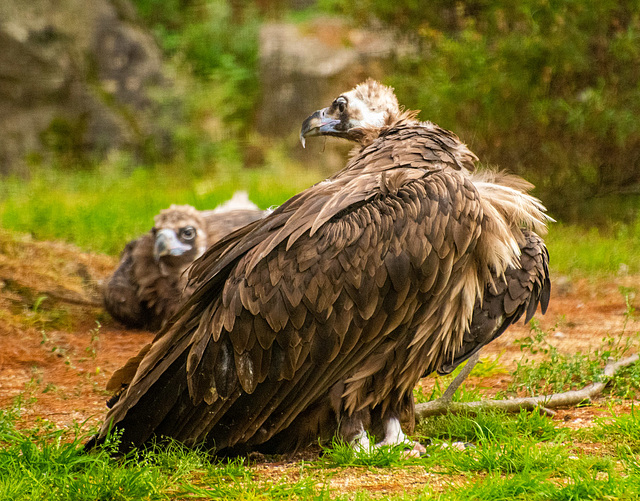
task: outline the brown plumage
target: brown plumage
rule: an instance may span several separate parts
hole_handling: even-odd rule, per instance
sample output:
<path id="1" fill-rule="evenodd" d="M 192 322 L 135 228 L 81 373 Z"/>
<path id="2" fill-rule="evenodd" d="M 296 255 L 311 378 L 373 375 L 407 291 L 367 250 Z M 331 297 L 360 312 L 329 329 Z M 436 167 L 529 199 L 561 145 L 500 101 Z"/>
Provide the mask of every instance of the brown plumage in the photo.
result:
<path id="1" fill-rule="evenodd" d="M 119 265 L 102 289 L 104 306 L 114 318 L 129 327 L 157 330 L 177 311 L 181 303 L 180 298 L 186 299 L 194 289 L 186 287 L 187 277 L 185 271 L 208 247 L 236 229 L 260 218 L 265 214 L 249 201 L 243 199 L 240 191 L 240 198 L 231 199 L 232 205 L 223 205 L 216 209 L 207 211 L 199 211 L 188 205 L 174 205 L 155 216 L 152 230 L 127 244 L 120 257 Z"/>
<path id="2" fill-rule="evenodd" d="M 474 174 L 475 156 L 453 134 L 427 122 L 418 122 L 412 112 L 401 112 L 391 89 L 368 80 L 304 121 L 302 136 L 335 135 L 359 142 L 345 169 L 290 199 L 263 220 L 244 227 L 212 247 L 192 269 L 189 278 L 196 289 L 175 324 L 132 364 L 137 370 L 129 386 L 111 410 L 97 439 L 102 441 L 111 425 L 122 431 L 122 448 L 142 445 L 154 436 L 169 436 L 191 445 L 204 442 L 225 454 L 252 449 L 281 452 L 338 434 L 362 447 L 367 444 L 366 431 L 372 431 L 386 443 L 398 443 L 405 438 L 399 423 L 413 427 L 412 389 L 421 376 L 439 370 L 446 373 L 524 313 L 531 314 L 541 299 L 545 309 L 549 290 L 546 249 L 534 231 L 544 231 L 544 207 L 526 192 L 530 186 L 521 179 L 498 173 Z"/>

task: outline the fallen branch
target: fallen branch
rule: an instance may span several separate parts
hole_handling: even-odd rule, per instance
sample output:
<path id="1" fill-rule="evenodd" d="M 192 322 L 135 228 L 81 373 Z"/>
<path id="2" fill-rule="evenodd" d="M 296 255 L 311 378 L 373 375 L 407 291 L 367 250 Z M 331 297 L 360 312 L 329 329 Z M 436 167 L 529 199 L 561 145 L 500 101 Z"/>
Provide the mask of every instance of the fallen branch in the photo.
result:
<path id="1" fill-rule="evenodd" d="M 568 406 L 574 406 L 582 402 L 589 402 L 603 391 L 609 381 L 619 369 L 633 364 L 640 358 L 637 354 L 616 362 L 609 362 L 604 368 L 602 381 L 591 384 L 579 390 L 573 390 L 565 392 L 535 397 L 516 398 L 505 400 L 487 400 L 461 403 L 451 401 L 454 392 L 466 377 L 471 369 L 466 372 L 465 376 L 458 381 L 459 374 L 449 387 L 458 382 L 453 391 L 446 390 L 442 397 L 433 401 L 417 404 L 415 411 L 417 420 L 430 416 L 464 412 L 472 413 L 488 409 L 497 409 L 507 412 L 518 412 L 522 409 L 529 410 L 539 409 L 547 413 L 554 413 L 549 409 Z M 468 365 L 472 362 L 473 356 L 467 364 Z"/>

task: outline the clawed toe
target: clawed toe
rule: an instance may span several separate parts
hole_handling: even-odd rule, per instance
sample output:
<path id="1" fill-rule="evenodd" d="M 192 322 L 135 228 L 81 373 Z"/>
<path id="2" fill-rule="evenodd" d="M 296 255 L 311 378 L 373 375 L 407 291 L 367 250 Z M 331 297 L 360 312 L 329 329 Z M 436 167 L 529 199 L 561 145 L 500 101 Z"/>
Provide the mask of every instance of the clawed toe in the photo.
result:
<path id="1" fill-rule="evenodd" d="M 404 452 L 404 456 L 407 458 L 418 458 L 426 454 L 426 448 L 420 443 L 414 440 L 412 449 L 406 449 Z"/>

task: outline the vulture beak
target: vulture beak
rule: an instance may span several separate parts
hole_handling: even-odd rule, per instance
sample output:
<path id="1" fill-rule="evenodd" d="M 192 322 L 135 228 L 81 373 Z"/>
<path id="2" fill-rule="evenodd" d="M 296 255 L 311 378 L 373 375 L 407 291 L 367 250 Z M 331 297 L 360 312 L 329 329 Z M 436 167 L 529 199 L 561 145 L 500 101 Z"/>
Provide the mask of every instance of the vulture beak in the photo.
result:
<path id="1" fill-rule="evenodd" d="M 315 112 L 303 121 L 300 136 L 300 140 L 304 149 L 305 145 L 305 138 L 308 137 L 324 135 L 341 135 L 337 127 L 341 122 L 339 119 L 331 118 L 328 114 L 328 107 Z"/>
<path id="2" fill-rule="evenodd" d="M 154 247 L 154 256 L 157 263 L 160 259 L 160 258 L 167 255 L 174 256 L 179 256 L 192 249 L 192 246 L 180 242 L 173 230 L 169 229 L 162 229 L 157 232 Z"/>

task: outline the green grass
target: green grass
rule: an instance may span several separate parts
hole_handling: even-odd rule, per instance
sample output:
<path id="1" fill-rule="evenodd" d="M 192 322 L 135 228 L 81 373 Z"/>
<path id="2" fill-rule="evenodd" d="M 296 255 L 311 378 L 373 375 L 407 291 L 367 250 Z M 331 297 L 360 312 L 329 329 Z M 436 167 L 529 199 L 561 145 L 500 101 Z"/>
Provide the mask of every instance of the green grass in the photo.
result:
<path id="1" fill-rule="evenodd" d="M 530 396 L 555 393 L 584 387 L 588 384 L 601 381 L 604 367 L 611 360 L 618 360 L 637 352 L 640 346 L 640 333 L 626 333 L 627 322 L 634 317 L 635 310 L 627 294 L 626 299 L 627 308 L 623 330 L 616 336 L 608 336 L 602 339 L 600 345 L 585 352 L 562 353 L 547 340 L 550 333 L 556 330 L 555 327 L 547 331 L 542 330 L 535 319 L 531 321 L 530 335 L 516 341 L 523 353 L 521 358 L 517 363 L 509 389 L 511 391 L 524 391 Z M 640 389 L 640 364 L 633 364 L 619 370 L 610 381 L 607 391 L 611 396 L 622 398 L 634 398 Z M 529 357 L 540 353 L 544 354 L 544 360 L 535 361 Z"/>
<path id="2" fill-rule="evenodd" d="M 72 430 L 59 429 L 50 423 L 43 422 L 31 429 L 19 430 L 15 427 L 20 415 L 15 411 L 0 411 L 0 500 L 126 500 L 143 499 L 147 500 L 184 498 L 207 499 L 267 499 L 314 498 L 321 490 L 311 478 L 303 475 L 298 481 L 282 480 L 274 482 L 257 479 L 241 460 L 220 462 L 203 451 L 187 449 L 175 443 L 153 447 L 143 452 L 135 451 L 117 460 L 111 457 L 116 439 L 88 455 L 82 448 L 89 435 L 78 426 Z"/>
<path id="3" fill-rule="evenodd" d="M 612 223 L 607 231 L 595 227 L 589 228 L 574 225 L 555 223 L 550 225 L 549 233 L 545 240 L 549 249 L 552 272 L 568 275 L 578 275 L 604 277 L 613 274 L 640 273 L 640 254 L 638 250 L 640 246 L 640 219 L 633 224 Z"/>
<path id="4" fill-rule="evenodd" d="M 574 500 L 637 499 L 640 487 L 640 482 L 638 478 L 626 477 L 614 474 L 602 477 L 595 472 L 576 472 L 565 479 L 563 484 L 559 484 L 548 471 L 535 474 L 525 472 L 510 476 L 504 476 L 498 473 L 487 476 L 460 491 L 451 493 L 440 498 L 442 501 L 449 500 L 477 501 L 484 500 L 521 500 L 532 501 L 545 500 L 570 501 Z"/>
<path id="5" fill-rule="evenodd" d="M 523 411 L 519 414 L 506 419 L 503 413 L 495 411 L 484 411 L 476 415 L 452 414 L 427 418 L 417 428 L 418 435 L 428 437 L 434 440 L 449 442 L 463 442 L 467 443 L 490 442 L 503 437 L 511 436 L 538 441 L 549 441 L 553 439 L 558 439 L 563 430 L 556 429 L 553 421 L 537 413 Z"/>
<path id="6" fill-rule="evenodd" d="M 379 448 L 375 447 L 375 437 L 370 437 L 370 445 L 368 449 L 364 450 L 356 450 L 349 444 L 339 439 L 334 439 L 329 447 L 323 449 L 323 453 L 319 465 L 323 467 L 333 468 L 334 467 L 372 467 L 377 468 L 396 467 L 411 464 L 419 463 L 419 458 L 408 458 L 405 452 L 414 445 L 409 442 L 405 445 L 387 446 Z"/>
<path id="7" fill-rule="evenodd" d="M 116 165 L 107 165 L 95 172 L 38 171 L 28 180 L 13 178 L 4 179 L 0 188 L 0 227 L 28 233 L 41 240 L 58 239 L 77 244 L 83 249 L 113 254 L 119 253 L 127 241 L 149 230 L 153 224 L 153 216 L 171 204 L 190 204 L 199 209 L 210 209 L 230 198 L 236 190 L 245 190 L 261 209 L 280 204 L 290 197 L 321 179 L 320 173 L 295 168 L 276 152 L 272 152 L 266 167 L 258 169 L 242 169 L 233 164 L 219 168 L 203 176 L 180 170 L 180 166 L 170 167 L 138 168 L 128 172 L 127 168 Z"/>
<path id="8" fill-rule="evenodd" d="M 610 416 L 603 418 L 599 418 L 596 422 L 596 427 L 591 432 L 593 439 L 608 442 L 620 446 L 626 446 L 632 451 L 636 453 L 640 452 L 640 415 L 633 406 L 630 414 L 617 414 L 612 411 Z"/>

